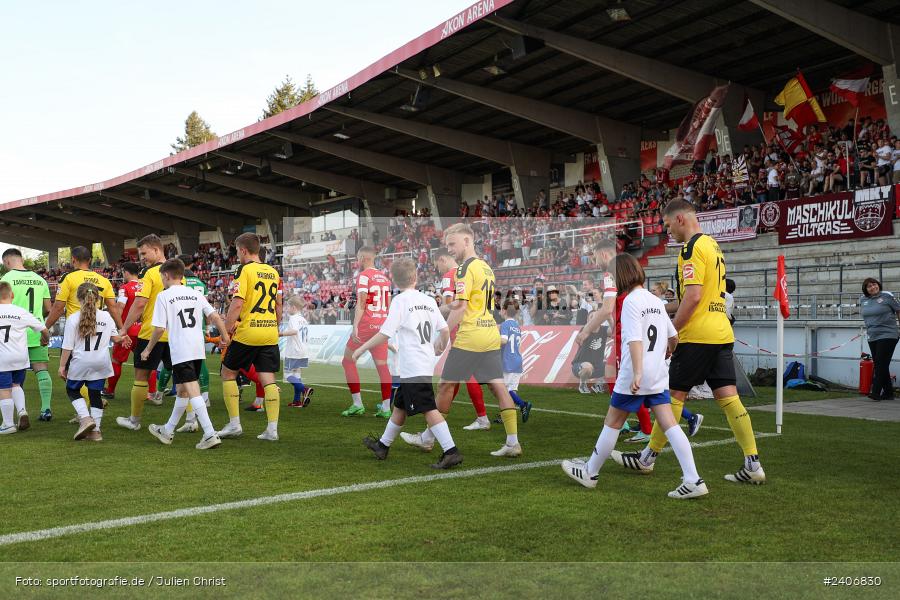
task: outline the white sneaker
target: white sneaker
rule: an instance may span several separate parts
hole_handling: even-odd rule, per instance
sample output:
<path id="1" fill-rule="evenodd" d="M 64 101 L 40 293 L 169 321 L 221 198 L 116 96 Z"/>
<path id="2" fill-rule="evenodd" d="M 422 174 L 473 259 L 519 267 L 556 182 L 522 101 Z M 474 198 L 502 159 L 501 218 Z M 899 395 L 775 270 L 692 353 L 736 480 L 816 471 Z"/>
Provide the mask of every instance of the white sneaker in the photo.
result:
<path id="1" fill-rule="evenodd" d="M 597 394 L 601 394 L 605 393 L 605 385 L 603 384 L 598 383 L 593 385 L 589 388 L 592 393 Z"/>
<path id="2" fill-rule="evenodd" d="M 486 419 L 483 421 L 476 419 L 474 422 L 467 426 L 464 426 L 463 429 L 471 431 L 474 430 L 489 430 L 491 426 L 490 421 Z"/>
<path id="3" fill-rule="evenodd" d="M 0 427 L 0 435 L 6 435 L 13 434 L 17 432 L 17 429 L 15 425 L 11 425 L 4 427 Z"/>
<path id="4" fill-rule="evenodd" d="M 257 436 L 257 439 L 267 441 L 278 441 L 279 437 L 277 432 L 271 432 L 270 430 L 266 429 L 264 432 Z"/>
<path id="5" fill-rule="evenodd" d="M 737 483 L 747 483 L 757 485 L 764 484 L 766 481 L 765 473 L 761 465 L 757 470 L 751 471 L 743 467 L 740 470 L 733 474 L 725 474 L 725 480 Z"/>
<path id="6" fill-rule="evenodd" d="M 640 460 L 641 452 L 636 452 L 622 453 L 621 451 L 613 450 L 610 456 L 616 463 L 628 469 L 634 470 L 647 475 L 653 471 L 655 463 L 646 464 Z"/>
<path id="7" fill-rule="evenodd" d="M 148 431 L 162 443 L 165 445 L 171 445 L 174 438 L 174 434 L 167 434 L 163 426 L 152 424 L 148 426 Z"/>
<path id="8" fill-rule="evenodd" d="M 96 422 L 90 416 L 79 419 L 79 428 L 73 438 L 73 439 L 77 440 L 82 440 L 85 436 L 96 428 Z"/>
<path id="9" fill-rule="evenodd" d="M 128 417 L 117 417 L 116 420 L 117 425 L 124 428 L 135 431 L 140 430 L 141 426 L 140 422 L 135 423 Z"/>
<path id="10" fill-rule="evenodd" d="M 188 420 L 179 428 L 174 431 L 177 433 L 187 433 L 198 432 L 199 426 L 196 420 Z"/>
<path id="11" fill-rule="evenodd" d="M 217 446 L 221 445 L 222 442 L 220 438 L 216 433 L 210 436 L 205 438 L 195 445 L 196 449 L 201 450 L 216 448 Z"/>
<path id="12" fill-rule="evenodd" d="M 591 392 L 587 385 L 583 383 L 580 383 L 578 389 L 579 393 L 582 394 L 590 394 Z"/>
<path id="13" fill-rule="evenodd" d="M 522 452 L 522 447 L 518 443 L 512 446 L 505 444 L 499 450 L 491 452 L 491 455 L 497 457 L 508 457 L 512 458 L 521 456 Z"/>
<path id="14" fill-rule="evenodd" d="M 426 452 L 429 452 L 433 449 L 434 443 L 433 439 L 429 444 L 422 441 L 421 433 L 409 434 L 411 433 L 401 432 L 400 435 L 401 439 L 409 445 L 417 447 Z"/>
<path id="15" fill-rule="evenodd" d="M 587 488 L 592 489 L 597 486 L 597 476 L 591 477 L 587 470 L 587 464 L 581 460 L 574 459 L 572 460 L 564 460 L 561 464 L 563 470 L 568 476 Z"/>
<path id="16" fill-rule="evenodd" d="M 70 424 L 76 424 L 79 422 L 79 418 L 76 414 L 75 416 L 71 418 L 68 422 Z"/>
<path id="17" fill-rule="evenodd" d="M 223 429 L 217 432 L 218 436 L 223 439 L 236 438 L 242 435 L 243 431 L 241 425 L 234 425 L 229 422 Z"/>
<path id="18" fill-rule="evenodd" d="M 709 492 L 707 487 L 704 481 L 701 479 L 694 484 L 685 482 L 674 490 L 668 493 L 668 497 L 678 499 L 688 499 L 700 497 L 708 494 Z"/>
<path id="19" fill-rule="evenodd" d="M 151 394 L 148 394 L 147 401 L 156 406 L 161 406 L 163 403 L 164 393 L 159 391 Z"/>

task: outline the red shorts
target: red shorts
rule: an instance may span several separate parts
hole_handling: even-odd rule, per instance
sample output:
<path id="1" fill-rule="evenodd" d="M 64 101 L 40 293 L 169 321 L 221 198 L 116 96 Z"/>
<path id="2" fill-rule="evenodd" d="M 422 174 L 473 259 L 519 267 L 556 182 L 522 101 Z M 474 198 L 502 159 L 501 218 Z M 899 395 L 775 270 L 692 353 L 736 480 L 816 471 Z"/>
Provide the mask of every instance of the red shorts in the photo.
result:
<path id="1" fill-rule="evenodd" d="M 122 343 L 115 343 L 112 350 L 112 360 L 123 364 L 127 362 L 130 355 L 137 343 L 137 336 L 136 335 L 129 335 L 131 342 L 131 347 L 126 349 Z"/>
<path id="2" fill-rule="evenodd" d="M 358 329 L 359 341 L 353 340 L 352 334 L 347 344 L 347 349 L 352 352 L 361 347 L 366 342 L 379 332 L 380 325 L 367 324 L 361 323 Z M 383 344 L 371 348 L 369 352 L 374 360 L 387 361 L 388 355 L 387 341 Z"/>

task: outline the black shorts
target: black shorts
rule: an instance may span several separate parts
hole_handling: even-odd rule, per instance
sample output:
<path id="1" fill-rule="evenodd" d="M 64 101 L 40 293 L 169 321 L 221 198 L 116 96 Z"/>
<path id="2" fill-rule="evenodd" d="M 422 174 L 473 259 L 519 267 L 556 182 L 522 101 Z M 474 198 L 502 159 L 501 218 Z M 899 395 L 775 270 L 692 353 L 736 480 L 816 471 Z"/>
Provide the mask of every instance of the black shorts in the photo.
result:
<path id="1" fill-rule="evenodd" d="M 170 351 L 168 342 L 158 342 L 153 348 L 147 361 L 141 360 L 141 355 L 150 341 L 139 338 L 134 348 L 134 368 L 155 371 L 161 361 L 166 369 L 172 370 Z"/>
<path id="2" fill-rule="evenodd" d="M 401 379 L 397 392 L 394 399 L 394 407 L 403 410 L 409 415 L 421 414 L 433 410 L 437 410 L 433 386 L 431 377 L 417 378 Z"/>
<path id="3" fill-rule="evenodd" d="M 687 342 L 678 344 L 671 358 L 669 373 L 669 388 L 675 391 L 688 392 L 695 386 L 707 383 L 712 391 L 727 386 L 736 385 L 736 378 L 733 353 L 733 343 L 725 344 L 704 344 Z"/>
<path id="4" fill-rule="evenodd" d="M 281 366 L 281 362 L 278 344 L 262 346 L 250 346 L 233 340 L 228 347 L 222 365 L 233 372 L 241 369 L 249 370 L 251 366 L 255 367 L 257 373 L 279 373 Z"/>
<path id="5" fill-rule="evenodd" d="M 465 382 L 474 376 L 475 380 L 480 384 L 484 384 L 494 380 L 502 380 L 503 373 L 500 349 L 484 352 L 475 352 L 452 347 L 445 362 L 441 376 L 442 381 L 455 382 Z"/>
<path id="6" fill-rule="evenodd" d="M 203 361 L 202 359 L 198 359 L 172 365 L 172 377 L 175 384 L 183 384 L 198 381 Z"/>
<path id="7" fill-rule="evenodd" d="M 605 352 L 607 340 L 607 335 L 605 327 L 601 332 L 590 335 L 582 346 L 580 346 L 576 355 L 571 364 L 573 375 L 578 378 L 582 363 L 588 363 L 593 367 L 593 378 L 602 378 L 605 374 L 606 357 Z"/>

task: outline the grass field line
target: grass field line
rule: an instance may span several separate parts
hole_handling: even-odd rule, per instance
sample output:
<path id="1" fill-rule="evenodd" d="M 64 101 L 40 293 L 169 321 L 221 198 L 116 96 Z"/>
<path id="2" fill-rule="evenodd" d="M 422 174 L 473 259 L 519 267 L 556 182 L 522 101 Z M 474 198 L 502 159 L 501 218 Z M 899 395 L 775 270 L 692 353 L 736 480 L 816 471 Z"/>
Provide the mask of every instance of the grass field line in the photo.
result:
<path id="1" fill-rule="evenodd" d="M 550 460 L 462 470 L 393 479 L 259 497 L 249 499 L 140 515 L 23 532 L 0 535 L 0 546 L 7 546 L 19 543 L 40 541 L 96 531 L 140 525 L 162 521 L 194 517 L 208 514 L 323 497 L 452 479 L 458 479 L 541 468 L 559 465 L 563 459 Z M 694 449 L 732 444 L 735 438 L 692 443 Z M 767 433 L 756 437 L 773 437 L 779 434 Z M 671 447 L 666 447 L 662 452 L 671 452 Z"/>

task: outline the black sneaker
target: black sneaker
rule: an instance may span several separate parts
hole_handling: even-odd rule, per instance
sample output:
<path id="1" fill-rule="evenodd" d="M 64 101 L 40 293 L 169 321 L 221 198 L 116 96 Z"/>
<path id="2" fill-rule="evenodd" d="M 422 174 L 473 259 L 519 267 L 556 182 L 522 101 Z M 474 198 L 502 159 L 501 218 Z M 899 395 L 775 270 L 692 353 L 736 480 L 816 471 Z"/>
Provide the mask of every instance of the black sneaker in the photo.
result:
<path id="1" fill-rule="evenodd" d="M 306 407 L 310 404 L 312 396 L 314 392 L 314 388 L 310 387 L 307 387 L 304 392 L 302 399 L 302 407 Z"/>
<path id="2" fill-rule="evenodd" d="M 524 423 L 528 421 L 533 405 L 531 402 L 526 402 L 521 406 L 521 410 L 522 422 Z"/>
<path id="3" fill-rule="evenodd" d="M 432 468 L 437 469 L 449 469 L 454 466 L 461 464 L 463 462 L 463 458 L 456 447 L 455 447 L 443 453 L 440 459 L 437 463 L 431 465 Z"/>
<path id="4" fill-rule="evenodd" d="M 39 416 L 39 421 L 43 421 L 48 422 L 52 420 L 52 413 L 50 409 L 45 409 L 47 410 L 42 411 Z"/>
<path id="5" fill-rule="evenodd" d="M 381 440 L 368 436 L 363 439 L 363 444 L 374 453 L 375 457 L 379 460 L 385 460 L 388 454 L 389 448 L 379 441 Z"/>

